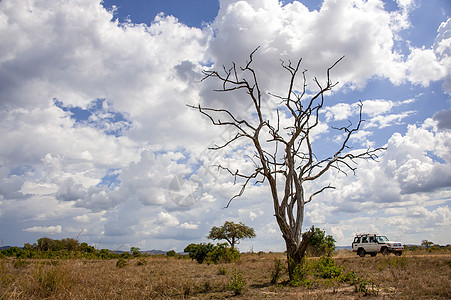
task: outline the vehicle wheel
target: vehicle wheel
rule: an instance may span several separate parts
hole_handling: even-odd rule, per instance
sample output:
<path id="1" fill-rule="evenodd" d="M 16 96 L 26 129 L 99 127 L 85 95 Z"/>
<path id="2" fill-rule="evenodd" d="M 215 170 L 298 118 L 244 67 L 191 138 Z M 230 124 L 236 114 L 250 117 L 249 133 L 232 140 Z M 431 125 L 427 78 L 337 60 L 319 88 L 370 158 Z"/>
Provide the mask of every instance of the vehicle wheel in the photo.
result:
<path id="1" fill-rule="evenodd" d="M 401 256 L 402 255 L 402 251 L 398 251 L 396 252 L 395 253 L 396 256 Z"/>
<path id="2" fill-rule="evenodd" d="M 374 257 L 378 254 L 375 252 L 371 253 L 370 252 L 371 257 Z"/>
<path id="3" fill-rule="evenodd" d="M 364 249 L 363 248 L 359 248 L 361 249 L 358 249 L 357 254 L 358 255 L 361 257 L 364 257 L 366 253 Z"/>
<path id="4" fill-rule="evenodd" d="M 383 248 L 381 251 L 381 253 L 385 256 L 387 256 L 389 253 L 388 248 Z"/>

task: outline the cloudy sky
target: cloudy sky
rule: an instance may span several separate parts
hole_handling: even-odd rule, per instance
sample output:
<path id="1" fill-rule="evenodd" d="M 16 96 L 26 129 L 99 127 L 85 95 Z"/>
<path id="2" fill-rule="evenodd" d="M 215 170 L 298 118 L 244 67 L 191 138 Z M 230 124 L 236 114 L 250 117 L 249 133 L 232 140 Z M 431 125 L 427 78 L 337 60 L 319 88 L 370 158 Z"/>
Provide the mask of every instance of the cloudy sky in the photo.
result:
<path id="1" fill-rule="evenodd" d="M 219 163 L 246 171 L 250 165 L 242 158 L 248 150 L 213 152 L 207 148 L 222 142 L 233 133 L 225 128 L 215 127 L 185 104 L 200 104 L 225 107 L 247 113 L 248 99 L 239 95 L 219 95 L 211 90 L 218 87 L 215 81 L 200 82 L 202 69 L 244 64 L 250 53 L 260 45 L 254 60 L 269 112 L 274 101 L 268 93 L 282 93 L 288 88 L 287 75 L 279 62 L 303 58 L 302 69 L 307 69 L 308 93 L 316 88 L 312 78 L 324 79 L 325 72 L 339 57 L 346 56 L 331 72 L 332 79 L 340 83 L 328 95 L 314 144 L 320 156 L 335 148 L 339 139 L 329 125 L 356 121 L 358 103 L 362 100 L 364 124 L 352 140 L 353 149 L 387 146 L 377 162 L 360 162 L 355 176 L 330 172 L 318 184 L 333 183 L 337 189 L 324 192 L 307 206 L 304 230 L 313 224 L 333 235 L 339 245 L 349 245 L 356 232 L 375 231 L 405 243 L 420 243 L 424 238 L 443 245 L 451 242 L 451 3 L 447 0 L 313 0 L 291 1 L 263 0 L 154 0 L 0 0 L 0 237 L 5 245 L 24 245 L 44 236 L 56 239 L 75 237 L 99 248 L 128 250 L 131 245 L 143 249 L 183 250 L 190 242 L 204 242 L 210 228 L 229 220 L 242 222 L 256 229 L 257 238 L 239 244 L 241 251 L 284 251 L 284 243 L 275 221 L 268 186 L 251 186 L 225 210 L 226 202 L 241 189 L 227 173 L 218 171 L 210 166 Z"/>

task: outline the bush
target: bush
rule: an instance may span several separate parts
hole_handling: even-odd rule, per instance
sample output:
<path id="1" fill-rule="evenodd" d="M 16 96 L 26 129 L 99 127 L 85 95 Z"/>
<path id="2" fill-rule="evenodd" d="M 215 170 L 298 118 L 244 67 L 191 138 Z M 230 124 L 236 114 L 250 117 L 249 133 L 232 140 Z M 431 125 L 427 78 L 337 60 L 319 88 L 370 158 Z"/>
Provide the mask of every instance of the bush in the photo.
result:
<path id="1" fill-rule="evenodd" d="M 92 259 L 96 258 L 107 259 L 112 259 L 119 258 L 120 254 L 111 252 L 107 249 L 98 250 L 84 242 L 79 244 L 77 239 L 71 238 L 67 238 L 60 240 L 54 240 L 50 238 L 45 237 L 38 239 L 37 243 L 31 244 L 25 243 L 23 248 L 16 247 L 12 247 L 0 251 L 0 258 L 5 256 L 25 259 L 29 258 L 46 259 L 61 258 L 59 259 L 72 258 L 85 258 Z M 139 248 L 135 248 L 131 247 L 135 250 L 134 255 L 139 257 Z M 122 254 L 126 258 L 130 257 L 130 253 Z"/>
<path id="2" fill-rule="evenodd" d="M 50 238 L 46 237 L 45 237 L 38 239 L 38 243 L 37 246 L 38 250 L 43 252 L 50 251 L 60 251 L 65 249 L 65 242 L 69 248 L 69 244 L 73 244 L 70 247 L 74 247 L 73 243 L 76 242 L 75 246 L 79 244 L 76 240 L 72 241 L 74 239 L 67 239 L 67 241 L 59 240 L 54 240 Z"/>
<path id="3" fill-rule="evenodd" d="M 227 243 L 223 243 L 215 246 L 213 248 L 207 255 L 207 261 L 213 263 L 228 263 L 233 262 L 239 260 L 240 256 L 240 254 L 237 250 L 230 248 L 229 248 Z"/>
<path id="4" fill-rule="evenodd" d="M 342 268 L 339 267 L 335 265 L 335 261 L 332 258 L 328 257 L 321 257 L 317 263 L 315 267 L 317 274 L 319 277 L 327 279 L 336 278 L 342 275 Z"/>
<path id="5" fill-rule="evenodd" d="M 98 258 L 107 259 L 112 257 L 111 252 L 107 249 L 101 249 L 98 255 L 100 257 Z"/>
<path id="6" fill-rule="evenodd" d="M 276 284 L 280 278 L 281 277 L 281 273 L 283 269 L 283 267 L 282 263 L 280 259 L 274 259 L 274 270 L 273 270 L 271 275 L 271 279 L 270 283 L 272 284 Z"/>
<path id="7" fill-rule="evenodd" d="M 317 257 L 327 255 L 325 256 L 330 256 L 335 249 L 335 239 L 330 235 L 326 236 L 325 231 L 321 230 L 320 228 L 316 228 L 312 227 L 315 233 L 309 243 L 307 248 L 307 252 L 309 256 Z M 304 235 L 306 234 L 308 233 L 304 233 Z"/>
<path id="8" fill-rule="evenodd" d="M 239 295 L 245 290 L 246 286 L 246 284 L 243 278 L 243 277 L 238 271 L 234 270 L 230 281 L 227 286 L 227 288 L 233 291 L 235 295 Z"/>
<path id="9" fill-rule="evenodd" d="M 374 280 L 372 279 L 368 279 L 364 277 L 358 277 L 356 281 L 354 282 L 355 290 L 356 292 L 360 292 L 364 293 L 364 296 L 373 295 L 373 296 L 377 296 L 379 291 L 379 289 L 375 287 Z"/>
<path id="10" fill-rule="evenodd" d="M 95 253 L 97 252 L 94 247 L 87 244 L 87 243 L 84 242 L 80 244 L 78 249 L 80 252 L 87 253 Z"/>
<path id="11" fill-rule="evenodd" d="M 172 257 L 178 256 L 177 255 L 177 253 L 173 250 L 171 250 L 167 252 L 166 255 Z"/>
<path id="12" fill-rule="evenodd" d="M 434 245 L 433 245 L 427 248 L 426 251 L 426 252 L 430 253 L 432 252 L 436 252 L 440 250 L 441 250 L 440 246 L 436 244 Z"/>
<path id="13" fill-rule="evenodd" d="M 11 257 L 14 256 L 18 258 L 24 255 L 25 253 L 25 251 L 21 249 L 20 248 L 15 246 L 1 251 L 3 255 Z"/>
<path id="14" fill-rule="evenodd" d="M 227 269 L 224 267 L 219 267 L 218 270 L 218 275 L 226 275 L 227 273 Z"/>
<path id="15" fill-rule="evenodd" d="M 350 283 L 351 285 L 355 285 L 356 282 L 358 278 L 356 273 L 352 271 L 341 274 L 341 281 Z"/>
<path id="16" fill-rule="evenodd" d="M 117 268 L 122 268 L 126 266 L 128 264 L 126 260 L 122 257 L 118 259 L 116 265 Z"/>
<path id="17" fill-rule="evenodd" d="M 292 266 L 293 272 L 292 277 L 289 283 L 292 286 L 304 286 L 308 287 L 312 285 L 312 281 L 306 278 L 308 274 L 312 267 L 311 263 L 304 257 L 302 262 L 300 263 L 296 263 L 290 258 L 288 262 L 288 264 L 292 264 Z"/>
<path id="18" fill-rule="evenodd" d="M 205 243 L 196 244 L 192 243 L 185 248 L 184 251 L 185 252 L 189 253 L 189 257 L 193 260 L 195 260 L 200 264 L 202 264 L 206 258 L 209 252 L 213 251 L 214 245 L 210 243 L 207 244 Z"/>
<path id="19" fill-rule="evenodd" d="M 78 240 L 77 240 L 73 238 L 64 238 L 66 239 L 62 239 L 61 241 L 63 248 L 64 249 L 70 251 L 74 251 L 78 250 L 79 245 Z"/>
<path id="20" fill-rule="evenodd" d="M 306 260 L 305 257 L 303 262 L 294 266 L 291 281 L 288 283 L 292 286 L 299 286 L 312 287 L 316 283 L 315 278 L 325 279 L 327 280 L 322 282 L 333 286 L 336 282 L 354 281 L 355 277 L 355 273 L 344 273 L 343 268 L 335 265 L 335 261 L 329 256 L 322 257 L 318 260 Z M 273 271 L 272 276 L 275 281 L 270 283 L 276 283 L 276 271 L 278 267 L 276 261 L 275 271 Z M 294 262 L 289 260 L 289 264 Z"/>
<path id="21" fill-rule="evenodd" d="M 227 244 L 225 243 L 214 245 L 210 243 L 206 244 L 207 243 L 194 244 L 192 243 L 185 248 L 183 251 L 189 253 L 189 257 L 194 260 L 201 264 L 205 261 L 212 263 L 227 263 L 235 261 L 239 259 L 240 255 L 238 251 L 234 249 L 229 248 Z"/>

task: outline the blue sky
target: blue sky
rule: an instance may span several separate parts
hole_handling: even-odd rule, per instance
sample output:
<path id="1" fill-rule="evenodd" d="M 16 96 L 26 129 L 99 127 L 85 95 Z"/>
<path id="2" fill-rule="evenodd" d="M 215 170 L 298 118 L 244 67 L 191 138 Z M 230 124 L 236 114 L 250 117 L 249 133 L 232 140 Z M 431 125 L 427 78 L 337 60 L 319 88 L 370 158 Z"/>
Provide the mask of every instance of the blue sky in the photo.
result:
<path id="1" fill-rule="evenodd" d="M 241 251 L 284 251 L 284 244 L 275 220 L 267 185 L 252 186 L 227 209 L 222 209 L 241 186 L 233 184 L 233 178 L 210 167 L 219 163 L 251 173 L 252 164 L 244 158 L 253 153 L 243 144 L 223 152 L 208 151 L 209 146 L 222 143 L 235 132 L 213 126 L 198 113 L 187 108 L 186 103 L 220 106 L 244 114 L 250 113 L 246 98 L 238 94 L 221 95 L 212 91 L 218 87 L 213 80 L 200 83 L 202 69 L 244 64 L 251 51 L 260 46 L 254 61 L 265 96 L 267 118 L 274 118 L 275 103 L 267 93 L 284 94 L 287 84 L 287 76 L 279 62 L 303 58 L 302 67 L 306 69 L 309 94 L 314 90 L 313 76 L 324 81 L 325 70 L 342 56 L 346 58 L 331 71 L 332 80 L 340 82 L 327 96 L 314 144 L 318 156 L 327 156 L 340 139 L 329 126 L 356 122 L 359 100 L 364 104 L 362 129 L 352 140 L 353 149 L 387 146 L 377 162 L 359 163 L 356 175 L 344 176 L 331 172 L 316 184 L 334 183 L 337 189 L 322 194 L 306 207 L 304 229 L 314 225 L 333 235 L 339 245 L 349 245 L 355 232 L 375 231 L 405 243 L 418 244 L 425 239 L 442 244 L 450 244 L 451 216 L 451 108 L 451 3 L 446 0 L 334 0 L 316 1 L 238 0 L 148 1 L 91 0 L 49 1 L 2 0 L 0 6 L 0 62 L 0 232 L 4 245 L 23 245 L 44 236 L 58 239 L 80 235 L 80 240 L 104 248 L 128 250 L 132 246 L 148 249 L 181 250 L 191 242 L 204 242 L 210 228 L 230 219 L 256 228 L 257 238 L 240 244 Z"/>

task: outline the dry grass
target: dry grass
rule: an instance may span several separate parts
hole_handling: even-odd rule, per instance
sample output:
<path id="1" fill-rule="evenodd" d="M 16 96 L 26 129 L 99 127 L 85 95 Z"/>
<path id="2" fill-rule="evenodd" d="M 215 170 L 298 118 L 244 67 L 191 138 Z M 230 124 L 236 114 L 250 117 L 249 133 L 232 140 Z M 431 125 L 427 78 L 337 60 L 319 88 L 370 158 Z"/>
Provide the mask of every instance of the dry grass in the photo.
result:
<path id="1" fill-rule="evenodd" d="M 451 254 L 447 253 L 382 257 L 383 256 L 361 258 L 352 253 L 340 252 L 335 259 L 337 265 L 342 266 L 346 272 L 353 271 L 367 283 L 374 282 L 374 286 L 366 285 L 370 296 L 364 296 L 364 292 L 356 291 L 356 287 L 342 282 L 318 279 L 309 286 L 292 287 L 280 284 L 270 285 L 271 274 L 274 269 L 274 260 L 278 259 L 285 263 L 284 254 L 248 254 L 242 255 L 241 261 L 233 264 L 215 265 L 199 264 L 192 260 L 163 257 L 149 257 L 146 264 L 137 265 L 139 259 L 129 260 L 127 265 L 121 268 L 116 267 L 117 260 L 30 260 L 22 261 L 10 258 L 0 260 L 0 299 L 221 299 L 226 298 L 263 299 L 354 299 L 358 298 L 383 299 L 451 299 Z M 242 295 L 237 296 L 227 287 L 234 273 L 241 274 L 246 284 L 246 288 Z M 279 283 L 287 280 L 286 271 L 282 273 Z"/>

